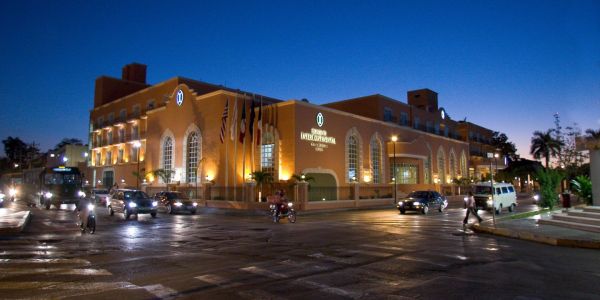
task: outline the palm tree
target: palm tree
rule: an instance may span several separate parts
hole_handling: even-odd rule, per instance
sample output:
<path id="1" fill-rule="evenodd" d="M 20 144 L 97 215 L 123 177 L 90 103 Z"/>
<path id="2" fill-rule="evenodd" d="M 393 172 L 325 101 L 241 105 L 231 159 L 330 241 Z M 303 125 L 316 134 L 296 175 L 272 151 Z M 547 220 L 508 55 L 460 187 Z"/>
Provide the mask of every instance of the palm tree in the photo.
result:
<path id="1" fill-rule="evenodd" d="M 262 171 L 256 171 L 251 173 L 252 177 L 256 182 L 258 186 L 259 190 L 262 196 L 262 187 L 264 183 L 269 183 L 273 181 L 273 177 L 270 173 Z M 260 202 L 263 199 L 259 199 Z"/>
<path id="2" fill-rule="evenodd" d="M 532 154 L 535 159 L 545 158 L 546 166 L 548 169 L 550 157 L 558 155 L 564 145 L 562 141 L 558 140 L 552 136 L 554 129 L 550 129 L 545 132 L 535 131 L 531 140 L 531 147 L 530 154 Z"/>

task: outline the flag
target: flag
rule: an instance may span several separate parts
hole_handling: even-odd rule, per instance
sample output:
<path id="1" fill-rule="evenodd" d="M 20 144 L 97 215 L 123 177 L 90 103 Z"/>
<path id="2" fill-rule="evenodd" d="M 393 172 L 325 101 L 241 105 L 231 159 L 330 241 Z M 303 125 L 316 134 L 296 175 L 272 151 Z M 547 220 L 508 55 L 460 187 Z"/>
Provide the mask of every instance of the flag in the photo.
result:
<path id="1" fill-rule="evenodd" d="M 244 142 L 245 132 L 246 126 L 245 121 L 246 116 L 245 103 L 245 98 L 242 105 L 242 111 L 240 125 L 239 142 L 242 143 Z"/>
<path id="2" fill-rule="evenodd" d="M 251 105 L 251 109 L 249 123 L 249 132 L 251 140 L 252 143 L 253 141 L 252 139 L 253 135 L 254 126 L 255 112 L 255 102 L 253 97 Z"/>
<path id="3" fill-rule="evenodd" d="M 259 107 L 259 112 L 257 126 L 257 135 L 256 144 L 259 145 L 261 144 L 261 139 L 262 121 L 262 102 L 261 100 L 261 104 Z"/>
<path id="4" fill-rule="evenodd" d="M 222 119 L 222 125 L 220 133 L 220 139 L 221 143 L 224 143 L 225 135 L 226 125 L 228 114 L 228 98 L 227 98 L 225 107 L 223 112 Z"/>
<path id="5" fill-rule="evenodd" d="M 230 130 L 230 135 L 231 141 L 235 141 L 235 136 L 237 121 L 237 96 L 236 96 L 233 107 L 233 112 Z"/>

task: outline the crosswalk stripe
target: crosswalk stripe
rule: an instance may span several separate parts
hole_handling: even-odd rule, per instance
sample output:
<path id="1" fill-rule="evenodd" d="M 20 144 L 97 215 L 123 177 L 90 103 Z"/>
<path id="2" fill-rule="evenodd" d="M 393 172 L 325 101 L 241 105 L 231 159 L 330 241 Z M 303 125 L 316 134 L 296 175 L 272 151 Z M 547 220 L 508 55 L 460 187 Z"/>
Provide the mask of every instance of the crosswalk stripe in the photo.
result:
<path id="1" fill-rule="evenodd" d="M 372 244 L 363 244 L 359 246 L 365 247 L 378 249 L 394 251 L 405 251 L 405 249 L 398 247 L 392 246 L 388 246 Z"/>
<path id="2" fill-rule="evenodd" d="M 43 289 L 48 290 L 52 289 L 71 290 L 92 290 L 99 293 L 101 290 L 122 289 L 138 289 L 140 287 L 128 282 L 95 282 L 85 283 L 73 282 L 29 281 L 0 281 L 0 290 L 8 290 L 31 289 Z"/>
<path id="3" fill-rule="evenodd" d="M 331 261 L 338 263 L 345 264 L 352 264 L 352 260 L 347 258 L 343 258 L 332 256 L 326 255 L 319 252 L 317 253 L 309 254 L 308 257 L 309 257 L 326 260 Z"/>
<path id="4" fill-rule="evenodd" d="M 309 280 L 305 279 L 297 279 L 295 282 L 302 284 L 302 285 L 317 288 L 322 291 L 324 292 L 350 298 L 353 299 L 358 299 L 362 297 L 362 295 L 354 292 L 347 291 L 343 289 L 329 286 L 324 284 Z"/>
<path id="5" fill-rule="evenodd" d="M 156 296 L 162 299 L 166 299 L 171 298 L 177 295 L 177 291 L 168 287 L 164 286 L 161 284 L 157 284 L 153 285 L 143 286 L 142 288 L 146 290 Z"/>
<path id="6" fill-rule="evenodd" d="M 63 259 L 59 258 L 55 259 L 37 258 L 32 258 L 30 259 L 0 259 L 0 265 L 15 264 L 58 264 L 81 265 L 90 265 L 89 261 L 82 259 Z"/>
<path id="7" fill-rule="evenodd" d="M 351 250 L 346 250 L 347 252 L 352 253 L 362 254 L 370 256 L 379 257 L 388 257 L 393 255 L 393 254 L 385 252 L 381 252 L 365 250 L 353 249 Z"/>
<path id="8" fill-rule="evenodd" d="M 251 273 L 260 275 L 271 278 L 278 279 L 282 279 L 290 277 L 284 274 L 278 273 L 264 269 L 254 266 L 249 266 L 251 267 L 241 268 L 241 270 Z"/>
<path id="9" fill-rule="evenodd" d="M 218 286 L 223 287 L 233 287 L 238 286 L 241 284 L 236 282 L 231 282 L 230 280 L 220 276 L 213 274 L 206 274 L 200 276 L 194 277 L 197 279 L 204 282 Z"/>
<path id="10" fill-rule="evenodd" d="M 55 275 L 67 275 L 102 276 L 106 276 L 113 274 L 104 269 L 96 269 L 88 268 L 76 269 L 54 268 L 29 268 L 31 269 L 23 268 L 0 268 L 0 277 L 4 277 L 13 275 L 38 274 L 45 274 L 47 273 Z"/>

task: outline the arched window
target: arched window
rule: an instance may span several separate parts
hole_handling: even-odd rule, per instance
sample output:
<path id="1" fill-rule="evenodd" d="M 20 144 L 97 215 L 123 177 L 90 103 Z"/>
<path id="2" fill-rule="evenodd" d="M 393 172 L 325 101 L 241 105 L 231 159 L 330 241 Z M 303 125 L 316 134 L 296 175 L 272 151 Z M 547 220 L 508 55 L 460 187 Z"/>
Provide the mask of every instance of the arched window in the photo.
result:
<path id="1" fill-rule="evenodd" d="M 370 147 L 370 154 L 372 170 L 372 183 L 382 183 L 382 171 L 383 169 L 381 164 L 382 162 L 382 156 L 381 143 L 378 138 L 374 136 L 371 140 Z"/>
<path id="2" fill-rule="evenodd" d="M 443 149 L 440 147 L 437 154 L 438 166 L 438 177 L 440 181 L 441 184 L 446 184 L 446 179 L 445 160 L 445 155 Z"/>
<path id="3" fill-rule="evenodd" d="M 359 177 L 358 170 L 358 141 L 356 135 L 350 135 L 347 140 L 347 176 L 350 181 L 354 181 L 358 180 L 358 175 Z"/>
<path id="4" fill-rule="evenodd" d="M 456 159 L 455 154 L 453 150 L 451 150 L 449 160 L 450 176 L 452 177 L 449 179 L 453 179 L 457 177 L 456 170 Z"/>
<path id="5" fill-rule="evenodd" d="M 464 151 L 462 151 L 460 161 L 460 169 L 461 175 L 462 177 L 466 177 L 468 176 L 467 171 L 467 161 L 466 156 Z"/>
<path id="6" fill-rule="evenodd" d="M 166 137 L 163 143 L 163 169 L 167 175 L 168 173 L 169 175 L 166 183 L 170 183 L 173 173 L 172 175 L 173 167 L 173 160 L 172 162 L 173 154 L 173 141 L 170 137 Z"/>
<path id="7" fill-rule="evenodd" d="M 187 143 L 186 155 L 187 159 L 186 168 L 186 181 L 189 183 L 193 183 L 197 181 L 198 157 L 199 151 L 198 134 L 195 132 L 193 132 L 188 135 L 187 139 Z"/>
<path id="8" fill-rule="evenodd" d="M 260 166 L 262 171 L 270 174 L 274 179 L 278 177 L 275 176 L 276 166 L 275 162 L 276 154 L 275 140 L 273 132 L 266 130 L 262 135 L 262 143 L 260 146 Z"/>

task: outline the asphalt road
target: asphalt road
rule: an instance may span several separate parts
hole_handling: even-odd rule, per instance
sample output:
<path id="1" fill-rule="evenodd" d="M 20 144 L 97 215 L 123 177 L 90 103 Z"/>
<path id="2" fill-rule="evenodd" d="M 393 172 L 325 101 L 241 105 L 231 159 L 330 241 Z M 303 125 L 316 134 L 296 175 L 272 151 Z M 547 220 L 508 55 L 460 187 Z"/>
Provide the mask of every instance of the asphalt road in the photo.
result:
<path id="1" fill-rule="evenodd" d="M 69 210 L 46 210 L 33 208 L 34 217 L 24 233 L 16 237 L 0 239 L 0 298 L 43 298 L 130 299 L 174 298 L 205 299 L 551 299 L 600 299 L 600 253 L 596 250 L 565 248 L 485 235 L 464 233 L 461 226 L 464 209 L 452 208 L 442 213 L 435 211 L 427 215 L 414 214 L 400 215 L 394 208 L 386 209 L 299 214 L 297 223 L 272 224 L 266 216 L 229 214 L 203 209 L 196 215 L 160 215 L 155 220 L 148 215 L 126 221 L 120 213 L 110 218 L 105 210 L 98 210 L 98 227 L 95 235 L 81 234 L 76 225 L 76 214 Z M 520 205 L 520 211 L 533 209 L 532 205 Z M 484 220 L 492 216 L 483 212 Z"/>

